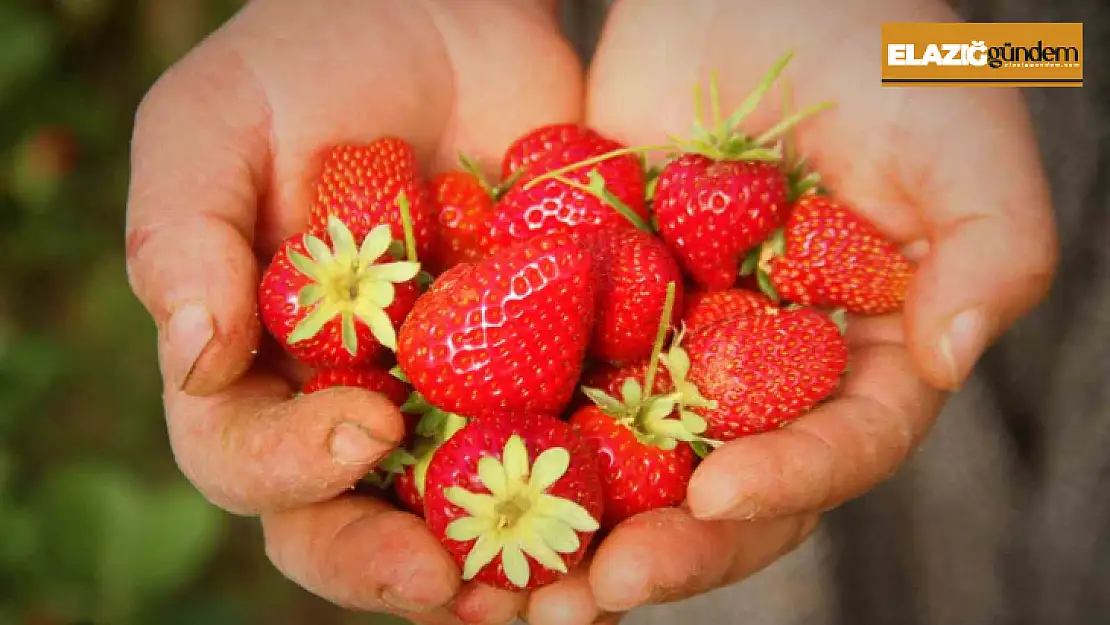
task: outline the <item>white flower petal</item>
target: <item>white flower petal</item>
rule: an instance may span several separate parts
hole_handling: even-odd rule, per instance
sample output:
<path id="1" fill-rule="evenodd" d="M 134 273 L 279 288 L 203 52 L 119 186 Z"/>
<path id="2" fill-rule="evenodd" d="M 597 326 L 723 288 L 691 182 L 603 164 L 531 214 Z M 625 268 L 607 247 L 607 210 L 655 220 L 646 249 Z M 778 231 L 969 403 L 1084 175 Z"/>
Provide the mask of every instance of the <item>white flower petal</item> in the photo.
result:
<path id="1" fill-rule="evenodd" d="M 530 486 L 533 493 L 538 494 L 544 492 L 564 476 L 569 467 L 570 455 L 566 449 L 554 447 L 543 451 L 536 460 L 532 468 Z"/>
<path id="2" fill-rule="evenodd" d="M 494 458 L 486 456 L 480 459 L 477 466 L 478 470 L 478 475 L 482 482 L 495 498 L 504 499 L 509 496 L 508 489 L 506 472 L 501 463 Z"/>
<path id="3" fill-rule="evenodd" d="M 466 542 L 480 537 L 494 530 L 494 523 L 492 519 L 487 517 L 462 517 L 451 522 L 447 527 L 445 532 L 448 537 L 459 542 Z"/>
<path id="4" fill-rule="evenodd" d="M 518 587 L 523 588 L 527 586 L 530 575 L 530 567 L 527 560 L 516 542 L 507 542 L 503 547 L 501 554 L 502 567 L 508 580 Z"/>
<path id="5" fill-rule="evenodd" d="M 529 460 L 527 448 L 520 436 L 513 434 L 508 440 L 505 445 L 502 458 L 502 463 L 505 469 L 506 475 L 509 482 L 520 483 L 527 479 L 529 472 Z"/>
<path id="6" fill-rule="evenodd" d="M 573 529 L 582 532 L 589 532 L 596 531 L 599 527 L 598 521 L 591 516 L 588 511 L 576 502 L 566 499 L 545 494 L 539 496 L 535 506 L 538 514 L 563 521 Z"/>
<path id="7" fill-rule="evenodd" d="M 457 486 L 445 488 L 443 493 L 449 502 L 464 509 L 470 516 L 494 518 L 496 503 L 493 497 L 487 494 L 473 493 Z"/>
<path id="8" fill-rule="evenodd" d="M 479 537 L 465 559 L 462 576 L 463 580 L 470 580 L 484 567 L 490 563 L 502 550 L 502 543 L 495 533 L 486 533 Z"/>

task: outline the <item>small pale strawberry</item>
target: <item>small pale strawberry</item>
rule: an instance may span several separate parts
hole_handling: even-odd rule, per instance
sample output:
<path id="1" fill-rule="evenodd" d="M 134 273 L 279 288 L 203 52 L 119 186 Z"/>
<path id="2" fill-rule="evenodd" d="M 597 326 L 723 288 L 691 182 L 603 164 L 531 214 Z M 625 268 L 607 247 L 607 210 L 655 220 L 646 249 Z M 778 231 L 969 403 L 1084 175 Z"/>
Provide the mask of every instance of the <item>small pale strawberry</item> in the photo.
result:
<path id="1" fill-rule="evenodd" d="M 428 466 L 424 501 L 426 522 L 432 533 L 440 539 L 462 569 L 462 580 L 473 580 L 514 592 L 545 586 L 563 577 L 581 561 L 603 516 L 603 494 L 597 466 L 590 448 L 567 423 L 550 415 L 519 413 L 472 419 L 440 447 Z"/>
<path id="2" fill-rule="evenodd" d="M 419 263 L 395 260 L 388 252 L 392 239 L 389 226 L 374 227 L 360 242 L 340 219 L 331 218 L 326 231 L 294 235 L 285 241 L 263 274 L 259 290 L 260 315 L 267 328 L 292 356 L 310 366 L 324 368 L 351 367 L 371 362 L 387 348 L 392 350 L 396 344 L 396 328 L 414 304 L 418 289 L 413 279 L 419 271 Z"/>
<path id="3" fill-rule="evenodd" d="M 591 259 L 587 250 L 569 235 L 540 236 L 496 253 L 480 263 L 459 265 L 443 274 L 417 302 L 400 330 L 397 354 L 399 365 L 415 388 L 435 407 L 472 418 L 487 413 L 523 411 L 558 414 L 568 405 L 581 371 L 594 318 L 595 298 Z"/>

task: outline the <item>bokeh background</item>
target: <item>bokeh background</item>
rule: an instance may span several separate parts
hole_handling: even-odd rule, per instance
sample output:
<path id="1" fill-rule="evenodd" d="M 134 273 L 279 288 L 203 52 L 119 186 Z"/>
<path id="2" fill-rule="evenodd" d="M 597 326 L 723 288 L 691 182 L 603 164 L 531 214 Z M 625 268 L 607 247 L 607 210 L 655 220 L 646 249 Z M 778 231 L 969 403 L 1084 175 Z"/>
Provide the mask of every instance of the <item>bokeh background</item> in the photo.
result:
<path id="1" fill-rule="evenodd" d="M 386 616 L 345 614 L 287 582 L 266 562 L 256 520 L 228 516 L 204 501 L 175 469 L 164 430 L 153 324 L 127 286 L 123 258 L 124 210 L 129 171 L 128 145 L 135 107 L 156 76 L 237 10 L 241 0 L 0 0 L 0 625 L 143 625 L 348 624 L 382 625 L 401 622 Z"/>

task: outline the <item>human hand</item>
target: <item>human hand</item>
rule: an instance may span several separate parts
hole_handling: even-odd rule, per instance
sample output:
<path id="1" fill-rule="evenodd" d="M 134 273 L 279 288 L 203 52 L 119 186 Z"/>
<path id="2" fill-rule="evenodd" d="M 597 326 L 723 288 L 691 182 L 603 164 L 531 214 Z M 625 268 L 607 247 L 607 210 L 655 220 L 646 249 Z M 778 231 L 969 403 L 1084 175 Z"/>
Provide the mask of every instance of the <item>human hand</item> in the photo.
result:
<path id="1" fill-rule="evenodd" d="M 613 8 L 589 77 L 587 123 L 631 145 L 655 145 L 671 134 L 684 135 L 694 116 L 690 89 L 717 70 L 726 111 L 737 105 L 784 52 L 794 50 L 795 58 L 786 71 L 797 109 L 830 99 L 836 106 L 803 123 L 796 133 L 797 147 L 833 194 L 847 200 L 921 262 L 903 314 L 850 320 L 851 373 L 836 399 L 782 430 L 736 440 L 713 452 L 694 474 L 684 509 L 656 511 L 627 521 L 600 544 L 588 573 L 534 593 L 528 608 L 532 625 L 579 624 L 604 610 L 619 613 L 641 605 L 691 596 L 744 578 L 799 544 L 817 524 L 818 515 L 890 477 L 928 430 L 943 404 L 943 391 L 958 389 L 985 348 L 1046 294 L 1056 260 L 1055 230 L 1038 153 L 1019 94 L 1011 89 L 894 89 L 880 87 L 877 40 L 883 21 L 951 21 L 957 19 L 942 2 L 928 0 L 852 1 L 834 6 L 815 0 L 781 3 L 734 0 L 677 3 L 660 0 L 619 1 Z M 779 94 L 772 92 L 744 127 L 753 134 L 768 128 L 782 110 Z M 556 604 L 574 617 L 546 618 Z"/>
<path id="2" fill-rule="evenodd" d="M 159 79 L 141 105 L 135 126 L 127 240 L 128 269 L 133 288 L 157 322 L 170 442 L 182 471 L 212 502 L 236 514 L 261 515 L 268 555 L 284 574 L 313 593 L 349 608 L 395 612 L 421 623 L 454 623 L 452 611 L 474 622 L 507 622 L 520 608 L 521 598 L 473 585 L 462 586 L 456 566 L 419 519 L 369 498 L 344 494 L 400 440 L 403 427 L 398 410 L 381 396 L 356 389 L 337 389 L 293 398 L 299 374 L 278 351 L 261 344 L 255 302 L 260 269 L 284 238 L 307 226 L 312 159 L 330 143 L 368 141 L 387 134 L 411 141 L 426 172 L 453 167 L 461 150 L 498 172 L 501 152 L 515 136 L 544 123 L 579 120 L 583 98 L 580 66 L 558 33 L 551 0 L 528 2 L 497 0 L 396 2 L 384 0 L 256 0 Z"/>

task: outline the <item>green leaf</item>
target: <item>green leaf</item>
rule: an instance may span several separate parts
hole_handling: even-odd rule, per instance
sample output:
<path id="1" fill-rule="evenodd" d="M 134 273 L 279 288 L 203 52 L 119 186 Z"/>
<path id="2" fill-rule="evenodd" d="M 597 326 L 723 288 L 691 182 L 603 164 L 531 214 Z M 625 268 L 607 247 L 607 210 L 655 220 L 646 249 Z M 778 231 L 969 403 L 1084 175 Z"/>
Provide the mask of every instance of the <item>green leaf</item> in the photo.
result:
<path id="1" fill-rule="evenodd" d="M 183 481 L 148 494 L 144 502 L 145 513 L 142 532 L 135 539 L 143 546 L 135 568 L 144 602 L 158 599 L 183 587 L 195 579 L 214 554 L 219 544 L 224 524 L 224 515 L 203 498 L 188 484 Z"/>
<path id="2" fill-rule="evenodd" d="M 0 104 L 19 93 L 20 84 L 43 72 L 50 62 L 59 45 L 57 34 L 46 14 L 38 11 L 30 11 L 12 3 L 4 3 L 0 8 Z"/>

